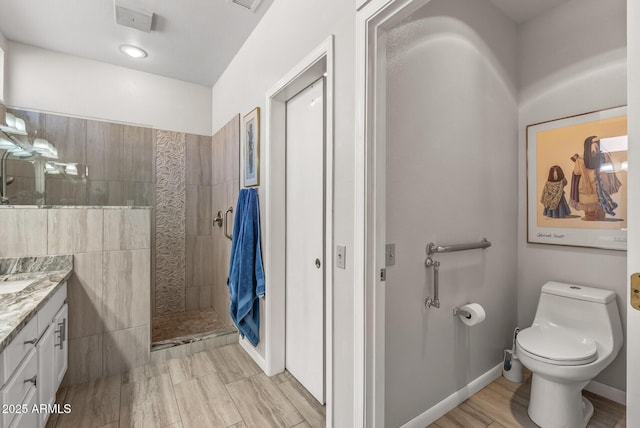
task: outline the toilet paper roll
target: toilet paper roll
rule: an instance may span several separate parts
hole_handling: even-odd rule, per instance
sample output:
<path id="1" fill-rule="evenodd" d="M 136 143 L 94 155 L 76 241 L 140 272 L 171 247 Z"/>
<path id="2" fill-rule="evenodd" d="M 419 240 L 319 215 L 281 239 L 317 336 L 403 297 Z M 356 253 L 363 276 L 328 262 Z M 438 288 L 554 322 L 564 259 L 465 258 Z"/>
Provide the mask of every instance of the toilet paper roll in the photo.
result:
<path id="1" fill-rule="evenodd" d="M 484 321 L 486 315 L 485 311 L 481 305 L 477 303 L 472 303 L 465 305 L 461 306 L 460 309 L 468 312 L 472 316 L 469 318 L 463 315 L 459 315 L 459 317 L 463 323 L 469 326 L 473 326 L 478 324 Z"/>

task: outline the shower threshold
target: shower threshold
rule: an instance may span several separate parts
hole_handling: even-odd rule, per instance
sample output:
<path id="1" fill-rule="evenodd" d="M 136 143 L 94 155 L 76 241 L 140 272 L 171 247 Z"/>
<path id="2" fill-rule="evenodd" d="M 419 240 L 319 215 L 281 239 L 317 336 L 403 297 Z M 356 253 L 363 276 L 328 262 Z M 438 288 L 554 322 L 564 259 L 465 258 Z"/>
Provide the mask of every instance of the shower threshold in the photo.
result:
<path id="1" fill-rule="evenodd" d="M 152 338 L 151 350 L 153 351 L 187 344 L 221 336 L 233 334 L 237 332 L 236 328 L 221 321 L 213 308 L 199 310 L 167 315 L 153 317 Z"/>

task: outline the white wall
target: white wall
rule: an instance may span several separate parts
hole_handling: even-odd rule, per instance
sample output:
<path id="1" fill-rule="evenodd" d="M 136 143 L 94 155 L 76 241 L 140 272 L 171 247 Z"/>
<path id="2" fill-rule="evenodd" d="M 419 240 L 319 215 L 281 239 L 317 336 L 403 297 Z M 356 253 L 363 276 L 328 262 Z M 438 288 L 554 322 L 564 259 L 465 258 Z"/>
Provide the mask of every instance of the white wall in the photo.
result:
<path id="1" fill-rule="evenodd" d="M 386 293 L 385 426 L 397 427 L 411 420 L 494 367 L 501 361 L 504 349 L 509 348 L 516 323 L 516 266 L 517 178 L 516 25 L 486 0 L 433 0 L 387 34 L 386 241 L 396 245 L 396 263 L 387 268 Z M 493 243 L 489 249 L 437 255 L 433 259 L 440 261 L 440 308 L 425 309 L 424 300 L 433 294 L 433 272 L 424 268 L 426 243 L 446 244 L 478 242 L 484 236 Z M 453 307 L 476 301 L 485 307 L 488 316 L 483 323 L 470 328 L 452 315 Z"/>
<path id="2" fill-rule="evenodd" d="M 628 0 L 627 4 L 628 40 L 628 74 L 636 79 L 628 79 L 629 150 L 628 154 L 630 167 L 628 177 L 629 184 L 634 189 L 640 189 L 640 81 L 637 76 L 640 76 L 640 28 L 636 25 L 640 20 L 640 3 L 634 0 Z M 633 273 L 640 272 L 640 197 L 629 198 L 629 226 L 628 237 L 629 241 L 627 259 L 628 265 L 627 278 Z M 627 375 L 627 420 L 631 427 L 631 421 L 640 421 L 640 371 L 636 370 L 631 365 Z M 640 312 L 634 309 L 627 303 L 626 308 L 628 312 L 627 323 L 627 360 L 636 362 L 640 354 Z M 623 302 L 628 302 L 630 298 L 626 297 Z"/>
<path id="3" fill-rule="evenodd" d="M 335 34 L 335 78 L 334 197 L 334 244 L 347 246 L 347 270 L 335 269 L 333 278 L 334 338 L 333 382 L 334 386 L 334 427 L 353 427 L 353 290 L 354 274 L 349 255 L 353 248 L 354 181 L 354 107 L 355 91 L 354 86 L 355 64 L 355 7 L 353 1 L 337 0 L 279 0 L 274 3 L 213 88 L 213 131 L 219 130 L 234 114 L 246 114 L 258 105 L 262 109 L 261 134 L 264 139 L 265 131 L 264 109 L 266 93 L 273 85 L 331 34 Z M 261 145 L 260 158 L 264 159 L 264 145 Z M 264 197 L 263 189 L 259 189 L 260 197 Z M 267 299 L 269 295 L 269 284 L 267 284 Z M 264 219 L 264 204 L 261 208 Z M 264 355 L 262 348 L 258 351 Z"/>
<path id="4" fill-rule="evenodd" d="M 8 41 L 6 61 L 5 103 L 9 106 L 58 114 L 145 125 L 159 129 L 205 135 L 211 135 L 211 89 L 207 87 L 65 54 Z"/>
<path id="5" fill-rule="evenodd" d="M 627 104 L 626 69 L 626 27 L 625 0 L 573 0 L 525 23 L 519 29 L 519 172 L 518 273 L 518 322 L 521 327 L 530 325 L 536 311 L 540 287 L 549 279 L 610 289 L 617 292 L 619 306 L 624 324 L 627 279 L 626 274 L 627 256 L 625 252 L 534 244 L 526 244 L 526 125 Z M 625 352 L 624 347 L 619 356 L 596 380 L 621 390 L 625 390 Z M 628 212 L 628 222 L 634 217 Z"/>

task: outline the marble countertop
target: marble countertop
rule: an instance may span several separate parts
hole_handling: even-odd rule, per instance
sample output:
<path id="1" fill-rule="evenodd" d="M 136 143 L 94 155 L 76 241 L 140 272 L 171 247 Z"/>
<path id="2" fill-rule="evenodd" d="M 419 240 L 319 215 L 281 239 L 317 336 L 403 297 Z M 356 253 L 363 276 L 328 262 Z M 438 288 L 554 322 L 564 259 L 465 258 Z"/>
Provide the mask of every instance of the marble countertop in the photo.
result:
<path id="1" fill-rule="evenodd" d="M 71 276 L 73 269 L 73 256 L 50 256 L 0 259 L 0 283 L 8 281 L 29 280 L 34 281 L 21 291 L 13 293 L 0 294 L 0 353 L 4 350 L 11 341 L 44 305 L 60 286 Z"/>

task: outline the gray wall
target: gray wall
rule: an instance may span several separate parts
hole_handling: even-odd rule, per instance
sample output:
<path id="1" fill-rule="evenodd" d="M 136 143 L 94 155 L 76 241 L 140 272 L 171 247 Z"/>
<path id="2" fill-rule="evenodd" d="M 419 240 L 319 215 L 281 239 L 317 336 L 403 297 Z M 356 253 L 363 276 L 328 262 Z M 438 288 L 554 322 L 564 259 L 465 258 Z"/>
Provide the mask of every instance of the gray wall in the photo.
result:
<path id="1" fill-rule="evenodd" d="M 518 253 L 518 321 L 520 326 L 529 326 L 535 314 L 540 288 L 546 281 L 555 280 L 615 290 L 618 295 L 618 303 L 624 326 L 626 322 L 626 253 L 619 251 L 576 248 L 526 243 L 526 125 L 626 104 L 626 2 L 622 0 L 603 1 L 595 0 L 573 0 L 525 23 L 519 28 L 518 57 L 519 79 L 519 170 Z M 625 391 L 625 347 L 618 357 L 596 380 Z"/>
<path id="2" fill-rule="evenodd" d="M 396 265 L 388 267 L 386 286 L 386 427 L 396 427 L 417 416 L 492 368 L 501 360 L 503 349 L 511 346 L 511 335 L 516 324 L 516 265 L 517 179 L 516 26 L 485 0 L 434 0 L 392 31 L 387 37 L 387 118 L 386 239 L 396 245 Z M 431 241 L 442 244 L 480 241 L 485 236 L 494 244 L 488 249 L 434 256 L 440 263 L 440 309 L 425 309 L 423 300 L 432 293 L 432 272 L 424 269 L 425 245 Z M 452 315 L 452 307 L 478 301 L 488 314 L 483 324 L 469 328 Z"/>

